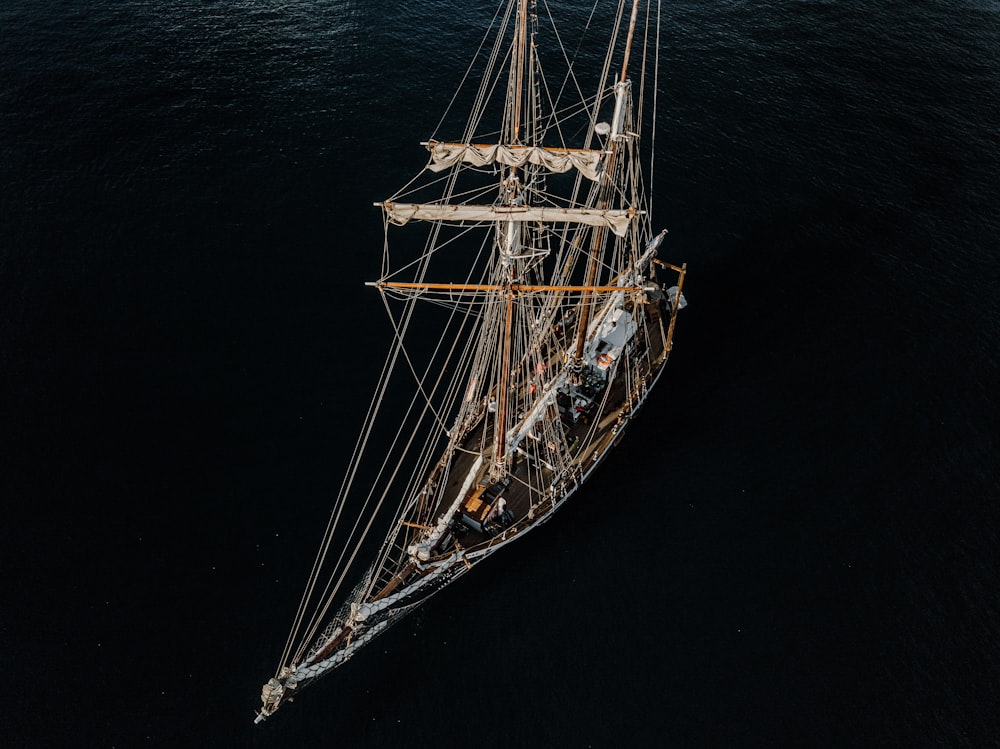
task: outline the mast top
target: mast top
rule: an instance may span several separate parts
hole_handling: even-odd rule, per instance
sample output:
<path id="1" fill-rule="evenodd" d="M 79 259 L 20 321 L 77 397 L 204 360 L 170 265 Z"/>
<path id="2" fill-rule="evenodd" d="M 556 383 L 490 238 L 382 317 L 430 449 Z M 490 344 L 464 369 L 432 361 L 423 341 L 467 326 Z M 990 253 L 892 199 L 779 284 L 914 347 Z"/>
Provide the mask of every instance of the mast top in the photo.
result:
<path id="1" fill-rule="evenodd" d="M 634 32 L 637 20 L 639 0 L 634 0 L 630 18 L 628 33 L 621 74 L 619 82 L 624 84 L 627 79 L 627 72 L 632 43 L 634 36 Z"/>

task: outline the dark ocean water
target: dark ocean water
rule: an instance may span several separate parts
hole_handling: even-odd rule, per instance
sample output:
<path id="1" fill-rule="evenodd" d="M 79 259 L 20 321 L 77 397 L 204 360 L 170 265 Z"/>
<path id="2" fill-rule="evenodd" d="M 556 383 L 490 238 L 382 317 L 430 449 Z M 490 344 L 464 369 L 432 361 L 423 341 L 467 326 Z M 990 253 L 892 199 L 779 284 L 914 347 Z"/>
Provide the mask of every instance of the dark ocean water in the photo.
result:
<path id="1" fill-rule="evenodd" d="M 994 747 L 1000 745 L 1000 450 L 1000 216 L 1000 5 L 993 0 L 666 2 L 656 216 L 672 232 L 662 255 L 689 264 L 688 300 L 669 369 L 618 453 L 555 520 L 444 593 L 262 727 L 251 727 L 261 683 L 273 672 L 388 336 L 379 301 L 361 283 L 378 275 L 381 226 L 372 202 L 389 195 L 424 164 L 419 142 L 432 134 L 493 9 L 452 2 L 31 2 L 0 6 L 0 282 L 0 602 L 0 736 L 7 747 L 536 747 Z M 563 0 L 553 6 L 585 15 L 583 4 Z"/>

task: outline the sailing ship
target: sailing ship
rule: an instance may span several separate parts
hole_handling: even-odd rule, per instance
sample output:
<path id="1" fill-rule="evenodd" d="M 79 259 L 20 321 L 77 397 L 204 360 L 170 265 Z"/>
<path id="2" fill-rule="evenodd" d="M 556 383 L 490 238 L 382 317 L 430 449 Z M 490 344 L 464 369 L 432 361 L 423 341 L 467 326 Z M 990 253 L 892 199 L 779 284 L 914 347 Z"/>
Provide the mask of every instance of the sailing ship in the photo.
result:
<path id="1" fill-rule="evenodd" d="M 548 11 L 533 0 L 508 0 L 497 10 L 468 78 L 477 79 L 471 114 L 457 139 L 424 141 L 430 160 L 406 187 L 380 203 L 385 231 L 381 276 L 370 284 L 381 297 L 393 331 L 388 355 L 277 669 L 264 686 L 256 722 L 264 720 L 447 585 L 548 520 L 578 490 L 620 440 L 660 376 L 671 350 L 686 268 L 661 261 L 657 255 L 667 231 L 654 231 L 651 214 L 652 146 L 656 116 L 659 21 L 658 3 L 620 0 L 602 44 L 606 56 L 591 63 L 599 81 L 589 94 L 577 82 L 578 54 L 592 47 L 593 25 L 561 36 Z M 380 525 L 389 532 L 379 547 L 370 532 Z M 578 44 L 576 54 L 562 47 L 570 37 Z M 410 391 L 410 400 L 400 399 L 400 383 Z M 361 579 L 347 592 L 351 573 Z M 385 434 L 388 447 L 372 447 Z"/>

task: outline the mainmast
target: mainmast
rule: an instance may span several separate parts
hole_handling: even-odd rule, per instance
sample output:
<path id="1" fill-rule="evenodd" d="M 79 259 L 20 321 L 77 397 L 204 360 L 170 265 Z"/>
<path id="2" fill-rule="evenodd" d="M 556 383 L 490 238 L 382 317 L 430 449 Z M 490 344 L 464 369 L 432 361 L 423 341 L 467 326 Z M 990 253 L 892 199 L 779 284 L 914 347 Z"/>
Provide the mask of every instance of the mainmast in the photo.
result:
<path id="1" fill-rule="evenodd" d="M 509 288 L 506 293 L 505 322 L 501 358 L 501 375 L 498 388 L 493 459 L 489 475 L 495 480 L 501 479 L 507 472 L 507 458 L 506 439 L 510 373 L 514 303 L 514 293 Z M 511 146 L 520 146 L 521 117 L 524 80 L 527 55 L 528 0 L 521 0 L 518 11 L 518 24 L 511 82 L 513 99 Z M 498 243 L 506 282 L 511 285 L 518 280 L 514 258 L 519 255 L 522 244 L 522 224 L 508 219 L 506 235 Z M 502 184 L 502 191 L 506 205 L 511 207 L 525 204 L 517 166 L 511 166 L 509 174 Z"/>

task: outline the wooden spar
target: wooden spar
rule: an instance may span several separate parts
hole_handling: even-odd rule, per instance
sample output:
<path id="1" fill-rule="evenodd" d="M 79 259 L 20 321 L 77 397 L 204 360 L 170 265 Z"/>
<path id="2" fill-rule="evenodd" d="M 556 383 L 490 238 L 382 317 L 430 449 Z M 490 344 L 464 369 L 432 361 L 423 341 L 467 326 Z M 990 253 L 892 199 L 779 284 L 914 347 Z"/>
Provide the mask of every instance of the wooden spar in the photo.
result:
<path id="1" fill-rule="evenodd" d="M 624 54 L 623 65 L 620 79 L 620 83 L 625 83 L 627 76 L 627 70 L 637 17 L 638 8 L 639 4 L 639 0 L 634 0 L 630 20 L 625 51 Z"/>
<path id="2" fill-rule="evenodd" d="M 681 293 L 686 272 L 686 262 L 678 270 L 679 274 L 677 286 L 677 295 L 672 309 L 666 338 L 665 349 L 668 355 L 672 347 L 672 342 L 677 314 L 680 308 Z"/>
<path id="3" fill-rule="evenodd" d="M 498 402 L 496 417 L 494 457 L 493 469 L 490 474 L 498 480 L 502 476 L 506 466 L 506 413 L 508 397 L 508 382 L 509 378 L 513 307 L 514 293 L 507 293 L 506 316 L 501 368 L 501 377 L 499 385 Z"/>
<path id="4" fill-rule="evenodd" d="M 634 286 L 600 285 L 583 286 L 565 285 L 541 285 L 511 284 L 505 285 L 483 284 L 418 283 L 408 282 L 379 282 L 366 282 L 366 285 L 378 288 L 390 288 L 432 291 L 433 290 L 443 290 L 473 292 L 486 291 L 499 291 L 517 293 L 526 293 L 550 291 L 555 292 L 573 292 L 610 293 L 621 291 L 640 291 L 642 287 Z"/>
<path id="5" fill-rule="evenodd" d="M 653 258 L 652 262 L 658 265 L 675 271 L 676 272 L 681 273 L 686 271 L 686 263 L 683 268 L 663 261 L 657 258 Z"/>
<path id="6" fill-rule="evenodd" d="M 609 153 L 605 150 L 599 149 L 560 147 L 530 146 L 520 145 L 507 145 L 506 147 L 513 151 L 520 151 L 532 148 L 538 148 L 546 152 L 555 154 L 584 153 L 584 154 Z M 492 148 L 498 144 L 488 143 L 470 143 L 435 141 L 423 141 L 419 143 L 430 150 L 434 147 L 441 146 L 452 148 L 461 147 L 470 147 L 478 149 L 487 149 Z"/>
<path id="7" fill-rule="evenodd" d="M 400 521 L 400 525 L 421 530 L 428 531 L 432 531 L 435 529 L 433 527 L 416 523 L 405 521 Z"/>

